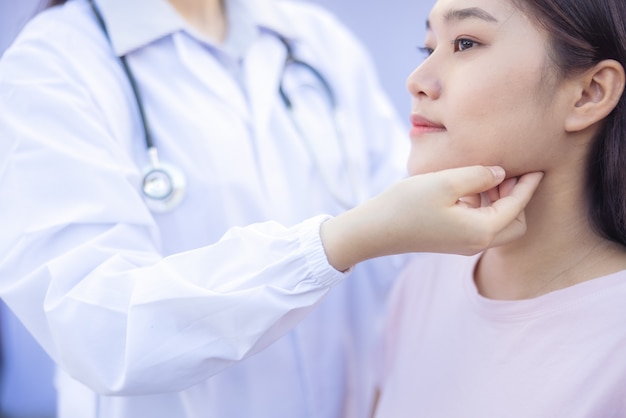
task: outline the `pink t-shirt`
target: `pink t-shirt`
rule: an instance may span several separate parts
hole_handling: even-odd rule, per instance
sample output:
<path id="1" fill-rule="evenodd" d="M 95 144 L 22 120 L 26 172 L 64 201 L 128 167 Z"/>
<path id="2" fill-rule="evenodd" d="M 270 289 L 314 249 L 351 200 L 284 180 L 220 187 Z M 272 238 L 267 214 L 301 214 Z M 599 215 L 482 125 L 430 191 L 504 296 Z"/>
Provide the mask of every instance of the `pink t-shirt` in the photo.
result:
<path id="1" fill-rule="evenodd" d="M 498 301 L 485 298 L 478 294 L 473 278 L 473 271 L 478 257 L 470 257 L 430 254 L 418 258 L 408 266 L 394 290 L 390 315 L 386 324 L 383 355 L 380 371 L 381 396 L 375 417 L 380 418 L 458 418 L 529 418 L 626 417 L 626 270 L 531 299 L 519 301 Z"/>

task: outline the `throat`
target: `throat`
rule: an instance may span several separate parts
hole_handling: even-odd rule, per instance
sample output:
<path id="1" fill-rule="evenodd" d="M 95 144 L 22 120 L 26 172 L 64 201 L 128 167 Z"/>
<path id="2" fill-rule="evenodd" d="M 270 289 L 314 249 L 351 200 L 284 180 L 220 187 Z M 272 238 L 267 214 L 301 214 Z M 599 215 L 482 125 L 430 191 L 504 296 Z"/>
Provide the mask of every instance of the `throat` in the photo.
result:
<path id="1" fill-rule="evenodd" d="M 223 0 L 169 0 L 170 3 L 183 19 L 193 28 L 211 40 L 219 44 L 223 43 L 227 34 L 227 24 L 225 4 Z"/>

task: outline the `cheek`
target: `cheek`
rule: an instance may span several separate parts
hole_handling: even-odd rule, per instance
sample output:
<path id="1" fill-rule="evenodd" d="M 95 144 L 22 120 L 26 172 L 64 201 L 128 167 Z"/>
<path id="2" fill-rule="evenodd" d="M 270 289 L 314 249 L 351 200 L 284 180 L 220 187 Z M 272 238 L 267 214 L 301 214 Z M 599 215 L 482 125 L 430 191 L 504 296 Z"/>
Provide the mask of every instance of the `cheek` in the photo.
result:
<path id="1" fill-rule="evenodd" d="M 437 104 L 438 115 L 442 115 L 440 120 L 446 127 L 446 132 L 412 138 L 411 147 L 407 166 L 409 174 L 413 175 L 445 169 L 471 165 L 491 165 L 502 164 L 503 148 L 506 145 L 502 143 L 498 125 L 493 123 L 500 117 L 492 110 L 498 108 L 496 102 L 495 88 L 492 93 L 481 84 L 461 83 L 457 85 L 449 84 L 444 94 Z"/>
<path id="2" fill-rule="evenodd" d="M 536 42 L 518 43 L 516 50 L 496 49 L 450 63 L 442 62 L 437 76 L 441 87 L 440 94 L 431 101 L 422 103 L 422 108 L 446 126 L 447 132 L 412 139 L 412 147 L 408 161 L 409 174 L 414 174 L 467 165 L 500 165 L 509 171 L 518 171 L 539 166 L 547 160 L 542 154 L 551 152 L 550 147 L 557 127 L 549 113 L 554 105 L 550 90 L 542 76 L 545 66 L 545 54 L 536 48 Z"/>
<path id="3" fill-rule="evenodd" d="M 537 111 L 541 111 L 538 96 L 540 83 L 535 71 L 516 69 L 506 71 L 499 71 L 493 74 L 486 72 L 465 83 L 457 83 L 450 88 L 450 95 L 447 106 L 455 116 L 453 122 L 459 122 L 487 131 L 500 131 L 515 130 L 527 124 L 534 118 Z M 529 73 L 534 76 L 529 78 Z"/>
<path id="4" fill-rule="evenodd" d="M 447 132 L 413 139 L 407 165 L 408 173 L 412 175 L 469 165 L 501 165 L 511 174 L 524 172 L 541 166 L 546 150 L 551 141 L 550 137 L 553 123 L 549 115 L 550 106 L 546 105 L 545 99 L 538 97 L 537 81 L 518 78 L 518 83 L 512 83 L 509 77 L 501 79 L 476 80 L 472 83 L 464 83 L 454 86 L 449 84 L 446 96 L 442 96 L 439 106 Z"/>
<path id="5" fill-rule="evenodd" d="M 550 128 L 549 106 L 541 95 L 537 73 L 533 71 L 507 72 L 508 77 L 492 78 L 481 83 L 477 82 L 457 89 L 460 94 L 449 101 L 450 112 L 456 113 L 448 127 L 451 135 L 458 145 L 458 156 L 470 164 L 495 164 L 513 168 L 528 163 L 530 158 L 546 144 L 545 137 Z"/>
<path id="6" fill-rule="evenodd" d="M 490 164 L 489 160 L 490 156 L 482 150 L 491 147 L 483 142 L 484 138 L 475 136 L 471 133 L 456 135 L 449 132 L 438 134 L 428 138 L 424 138 L 412 139 L 410 152 L 407 164 L 408 173 L 411 175 L 421 174 L 451 168 L 481 164 Z"/>

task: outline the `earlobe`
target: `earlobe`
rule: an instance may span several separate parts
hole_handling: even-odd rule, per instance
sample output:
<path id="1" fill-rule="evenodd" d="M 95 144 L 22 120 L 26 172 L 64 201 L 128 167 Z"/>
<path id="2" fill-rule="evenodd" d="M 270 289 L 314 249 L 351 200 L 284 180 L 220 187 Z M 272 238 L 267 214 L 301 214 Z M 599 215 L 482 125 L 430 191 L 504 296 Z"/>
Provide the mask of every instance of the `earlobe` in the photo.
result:
<path id="1" fill-rule="evenodd" d="M 566 129 L 569 133 L 583 130 L 604 119 L 617 105 L 624 91 L 625 81 L 625 71 L 621 64 L 614 60 L 603 60 L 592 68 L 579 76 L 576 84 L 576 101 L 570 112 L 566 121 Z"/>

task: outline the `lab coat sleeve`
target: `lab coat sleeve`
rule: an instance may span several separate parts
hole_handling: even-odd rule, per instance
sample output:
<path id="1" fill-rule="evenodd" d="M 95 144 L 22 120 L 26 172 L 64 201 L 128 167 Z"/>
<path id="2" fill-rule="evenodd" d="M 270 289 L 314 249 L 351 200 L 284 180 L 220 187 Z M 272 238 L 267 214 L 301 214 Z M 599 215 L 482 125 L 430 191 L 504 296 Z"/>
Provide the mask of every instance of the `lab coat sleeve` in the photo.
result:
<path id="1" fill-rule="evenodd" d="M 344 275 L 328 265 L 319 237 L 319 225 L 326 217 L 320 216 L 289 228 L 271 222 L 233 229 L 213 245 L 166 257 L 160 256 L 158 231 L 136 188 L 136 171 L 122 146 L 114 140 L 92 96 L 57 55 L 28 53 L 28 48 L 38 48 L 37 42 L 8 54 L 0 64 L 0 216 L 4 223 L 0 239 L 0 295 L 43 347 L 67 373 L 101 394 L 148 394 L 185 389 L 268 346 L 301 320 Z"/>

